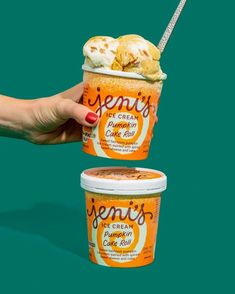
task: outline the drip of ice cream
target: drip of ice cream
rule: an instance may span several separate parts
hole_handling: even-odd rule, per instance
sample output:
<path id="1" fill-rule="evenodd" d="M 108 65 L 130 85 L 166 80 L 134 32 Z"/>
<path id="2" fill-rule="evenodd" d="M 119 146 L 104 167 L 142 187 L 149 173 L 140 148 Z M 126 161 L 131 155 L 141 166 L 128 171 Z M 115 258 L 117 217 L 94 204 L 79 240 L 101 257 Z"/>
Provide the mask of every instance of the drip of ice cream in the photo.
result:
<path id="1" fill-rule="evenodd" d="M 89 66 L 94 68 L 98 67 L 106 69 L 117 70 L 127 72 L 132 72 L 137 73 L 143 76 L 147 79 L 154 81 L 161 78 L 162 74 L 159 62 L 160 58 L 160 52 L 158 48 L 150 42 L 146 40 L 140 36 L 136 35 L 126 35 L 115 39 L 111 37 L 106 37 L 100 36 L 94 37 L 88 40 L 84 46 L 83 51 L 85 58 L 85 64 L 89 65 Z"/>
<path id="2" fill-rule="evenodd" d="M 123 180 L 145 180 L 149 179 L 158 178 L 162 176 L 162 175 L 156 172 L 148 171 L 144 170 L 140 170 L 133 168 L 100 168 L 97 169 L 93 169 L 85 171 L 85 174 L 95 177 L 100 178 L 106 179 Z"/>

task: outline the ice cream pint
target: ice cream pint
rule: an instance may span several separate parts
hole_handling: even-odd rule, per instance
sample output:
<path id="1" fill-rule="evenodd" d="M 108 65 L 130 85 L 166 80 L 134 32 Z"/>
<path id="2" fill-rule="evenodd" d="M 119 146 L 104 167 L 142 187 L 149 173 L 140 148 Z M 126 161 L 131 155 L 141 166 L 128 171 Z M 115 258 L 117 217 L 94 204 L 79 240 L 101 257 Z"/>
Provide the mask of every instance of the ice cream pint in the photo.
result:
<path id="1" fill-rule="evenodd" d="M 164 173 L 156 170 L 141 168 L 111 167 L 104 167 L 85 170 L 81 176 L 81 187 L 85 189 L 86 199 L 86 208 L 88 232 L 89 256 L 91 261 L 97 264 L 112 267 L 138 267 L 150 264 L 154 259 L 161 197 L 161 193 L 166 189 L 166 177 Z"/>
<path id="2" fill-rule="evenodd" d="M 99 123 L 95 128 L 83 127 L 83 151 L 92 155 L 117 159 L 134 160 L 141 160 L 147 158 L 151 140 L 153 128 L 156 120 L 156 113 L 158 108 L 160 95 L 162 90 L 163 80 L 167 77 L 162 72 L 159 63 L 160 54 L 155 46 L 140 36 L 130 35 L 115 39 L 108 37 L 96 37 L 89 40 L 84 47 L 84 53 L 86 60 L 83 66 L 84 74 L 84 85 L 83 104 L 99 115 Z"/>

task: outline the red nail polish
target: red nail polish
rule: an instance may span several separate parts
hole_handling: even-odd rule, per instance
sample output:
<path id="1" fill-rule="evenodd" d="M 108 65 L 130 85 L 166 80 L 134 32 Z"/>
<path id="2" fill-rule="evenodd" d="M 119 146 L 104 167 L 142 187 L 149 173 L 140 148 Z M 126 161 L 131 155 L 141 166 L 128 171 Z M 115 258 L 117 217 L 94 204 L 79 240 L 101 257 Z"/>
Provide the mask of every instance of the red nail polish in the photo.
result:
<path id="1" fill-rule="evenodd" d="M 86 115 L 85 119 L 88 123 L 93 124 L 97 121 L 98 117 L 98 115 L 92 112 L 90 112 Z"/>

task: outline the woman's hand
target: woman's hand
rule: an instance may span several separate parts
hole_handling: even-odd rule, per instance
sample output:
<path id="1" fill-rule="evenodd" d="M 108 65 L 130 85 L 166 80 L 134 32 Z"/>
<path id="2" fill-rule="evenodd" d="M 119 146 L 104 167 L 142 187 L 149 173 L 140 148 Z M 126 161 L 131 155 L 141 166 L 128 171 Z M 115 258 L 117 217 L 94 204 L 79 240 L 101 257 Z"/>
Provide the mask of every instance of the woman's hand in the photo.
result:
<path id="1" fill-rule="evenodd" d="M 98 122 L 98 116 L 86 107 L 79 103 L 83 93 L 83 84 L 81 83 L 66 91 L 50 97 L 31 100 L 26 100 L 10 98 L 5 96 L 0 96 L 0 135 L 16 137 L 25 139 L 33 143 L 40 144 L 56 144 L 69 142 L 80 141 L 82 137 L 82 126 L 95 126 Z"/>

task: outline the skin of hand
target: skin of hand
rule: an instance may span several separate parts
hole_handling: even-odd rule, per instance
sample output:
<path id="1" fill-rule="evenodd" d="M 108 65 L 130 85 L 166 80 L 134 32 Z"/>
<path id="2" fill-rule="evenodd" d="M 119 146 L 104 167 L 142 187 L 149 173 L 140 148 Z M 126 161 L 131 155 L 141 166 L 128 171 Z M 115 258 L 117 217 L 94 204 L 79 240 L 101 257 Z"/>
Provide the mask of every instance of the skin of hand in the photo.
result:
<path id="1" fill-rule="evenodd" d="M 88 108 L 81 104 L 84 85 L 81 83 L 63 92 L 50 97 L 28 100 L 11 98 L 6 96 L 0 95 L 0 136 L 13 137 L 27 140 L 35 144 L 56 144 L 81 141 L 82 137 L 82 126 L 88 126 L 93 127 L 97 125 L 99 119 L 96 113 L 93 112 Z M 157 123 L 158 119 L 156 114 L 155 119 L 155 123 Z"/>
<path id="2" fill-rule="evenodd" d="M 50 97 L 36 99 L 32 100 L 16 99 L 0 95 L 0 135 L 24 139 L 36 144 L 56 144 L 80 141 L 82 137 L 82 126 L 87 126 L 94 127 L 98 122 L 98 116 L 88 108 L 81 104 L 81 100 L 83 92 L 83 84 L 81 83 L 63 92 Z"/>

